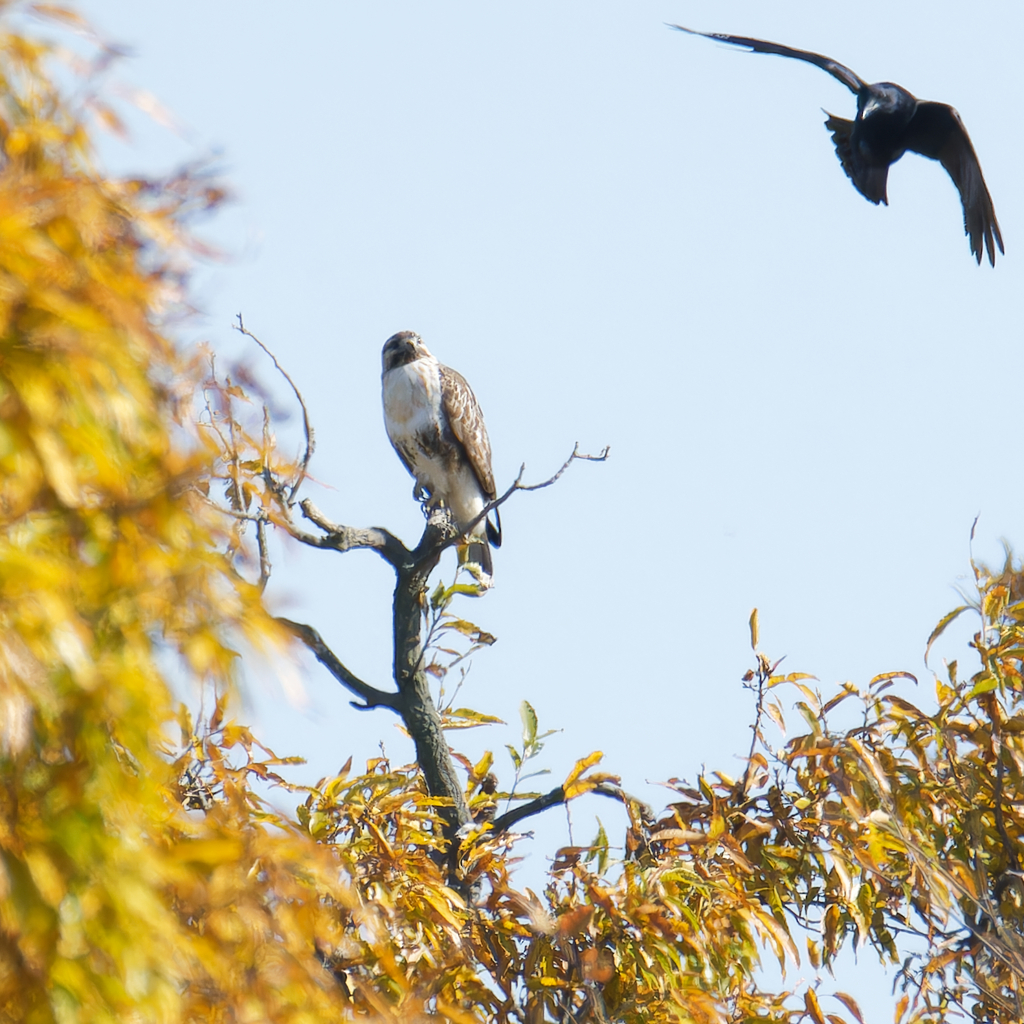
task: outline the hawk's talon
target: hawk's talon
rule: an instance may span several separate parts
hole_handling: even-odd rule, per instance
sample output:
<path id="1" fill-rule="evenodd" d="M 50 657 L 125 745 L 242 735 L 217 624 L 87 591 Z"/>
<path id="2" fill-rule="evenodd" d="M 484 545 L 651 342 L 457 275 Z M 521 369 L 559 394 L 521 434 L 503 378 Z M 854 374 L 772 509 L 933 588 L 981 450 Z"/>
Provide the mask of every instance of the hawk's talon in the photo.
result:
<path id="1" fill-rule="evenodd" d="M 446 507 L 441 505 L 437 505 L 432 508 L 425 508 L 425 514 L 428 521 L 429 525 L 440 531 L 445 537 L 449 537 L 457 535 L 458 531 L 453 521 L 450 510 Z"/>

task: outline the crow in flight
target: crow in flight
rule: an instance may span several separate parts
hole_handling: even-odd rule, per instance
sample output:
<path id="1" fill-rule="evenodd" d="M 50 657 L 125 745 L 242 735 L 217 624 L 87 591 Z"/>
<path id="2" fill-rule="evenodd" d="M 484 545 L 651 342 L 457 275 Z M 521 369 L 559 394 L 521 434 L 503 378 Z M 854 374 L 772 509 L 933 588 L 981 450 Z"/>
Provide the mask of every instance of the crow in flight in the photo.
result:
<path id="1" fill-rule="evenodd" d="M 995 243 L 1005 253 L 999 226 L 976 153 L 958 112 L 948 104 L 919 100 L 901 86 L 887 82 L 869 84 L 844 65 L 822 55 L 762 40 L 725 34 L 697 32 L 679 25 L 671 25 L 678 30 L 761 52 L 802 60 L 820 67 L 849 88 L 857 97 L 857 114 L 853 122 L 830 114 L 824 125 L 831 131 L 839 160 L 858 191 L 873 203 L 887 203 L 886 184 L 889 167 L 909 150 L 940 161 L 958 188 L 963 206 L 965 230 L 977 262 L 981 263 L 984 245 L 991 265 L 995 264 Z"/>

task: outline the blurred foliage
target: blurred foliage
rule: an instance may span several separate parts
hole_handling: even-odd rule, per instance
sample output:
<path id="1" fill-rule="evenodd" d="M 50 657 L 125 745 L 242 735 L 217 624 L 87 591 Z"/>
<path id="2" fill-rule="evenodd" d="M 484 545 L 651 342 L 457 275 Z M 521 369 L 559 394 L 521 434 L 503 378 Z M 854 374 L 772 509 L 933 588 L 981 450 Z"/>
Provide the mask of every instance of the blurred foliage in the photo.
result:
<path id="1" fill-rule="evenodd" d="M 232 524 L 202 493 L 213 453 L 188 418 L 200 370 L 180 357 L 159 326 L 182 305 L 190 245 L 186 220 L 220 200 L 221 191 L 200 175 L 183 174 L 163 181 L 111 181 L 95 170 L 86 118 L 97 106 L 88 81 L 69 99 L 54 86 L 59 52 L 14 32 L 7 11 L 0 39 L 0 733 L 0 1020 L 212 1020 L 251 1004 L 272 1007 L 276 1019 L 319 1019 L 338 999 L 304 940 L 290 937 L 282 921 L 320 915 L 322 894 L 338 884 L 332 859 L 305 834 L 265 828 L 252 795 L 223 767 L 218 800 L 205 814 L 187 810 L 178 799 L 177 704 L 166 674 L 168 651 L 178 652 L 184 673 L 213 689 L 229 687 L 239 643 L 269 649 L 284 633 L 262 609 L 257 589 L 240 578 L 224 553 Z M 235 735 L 207 754 L 223 762 Z"/>
<path id="2" fill-rule="evenodd" d="M 94 168 L 86 115 L 118 123 L 85 83 L 77 101 L 54 86 L 51 51 L 6 25 L 0 37 L 0 972 L 0 1021 L 322 1021 L 370 1017 L 383 1020 L 700 1022 L 861 1020 L 857 1003 L 826 980 L 839 951 L 850 942 L 894 965 L 896 1021 L 943 1021 L 963 1009 L 977 1020 L 1020 1021 L 1024 965 L 1024 879 L 1019 850 L 1024 802 L 1024 577 L 1009 557 L 998 571 L 975 565 L 976 594 L 937 625 L 932 641 L 960 614 L 977 614 L 979 671 L 963 679 L 950 662 L 925 709 L 892 692 L 908 678 L 893 672 L 824 699 L 805 674 L 781 675 L 760 650 L 756 613 L 750 620 L 756 666 L 745 680 L 757 697 L 752 746 L 742 779 L 713 775 L 670 783 L 672 801 L 659 820 L 627 795 L 621 845 L 600 824 L 593 843 L 559 850 L 541 895 L 512 884 L 514 834 L 495 830 L 498 783 L 490 753 L 475 764 L 458 754 L 474 822 L 458 852 L 455 891 L 439 825 L 438 800 L 426 795 L 419 770 L 376 759 L 354 776 L 349 765 L 311 789 L 288 784 L 287 765 L 228 715 L 238 651 L 283 649 L 285 633 L 264 610 L 259 593 L 269 574 L 265 527 L 285 525 L 312 448 L 297 462 L 279 458 L 268 423 L 245 429 L 246 390 L 176 351 L 164 328 L 187 294 L 188 218 L 223 197 L 218 187 L 194 171 L 161 181 L 110 181 Z M 482 650 L 494 638 L 451 611 L 458 587 L 438 588 L 423 610 L 434 652 L 429 672 L 440 681 L 465 658 L 450 637 Z M 610 782 L 596 753 L 580 759 L 557 792 L 559 803 L 578 799 Z M 524 702 L 522 748 L 512 748 L 511 794 L 547 737 Z M 787 970 L 807 962 L 814 975 L 791 991 L 765 992 L 757 979 L 765 952 Z M 194 719 L 171 688 L 168 651 L 180 658 L 175 677 L 213 692 L 211 711 Z M 490 715 L 443 707 L 448 729 L 493 723 Z M 294 818 L 259 796 L 268 784 L 296 794 Z M 803 730 L 775 748 L 765 736 L 769 720 L 783 730 L 795 711 Z M 249 569 L 250 525 L 255 524 L 260 584 L 238 574 Z M 73 12 L 46 11 L 75 26 Z M 853 723 L 831 724 L 854 706 Z"/>

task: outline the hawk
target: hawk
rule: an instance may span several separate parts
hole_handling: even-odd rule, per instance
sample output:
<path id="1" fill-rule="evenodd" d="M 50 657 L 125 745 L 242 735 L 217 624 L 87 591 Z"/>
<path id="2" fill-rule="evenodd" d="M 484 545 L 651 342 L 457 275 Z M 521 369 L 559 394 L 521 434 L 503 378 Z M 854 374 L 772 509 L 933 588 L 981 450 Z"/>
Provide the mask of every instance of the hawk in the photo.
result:
<path id="1" fill-rule="evenodd" d="M 454 527 L 468 538 L 458 549 L 460 565 L 474 564 L 481 584 L 491 586 L 493 564 L 488 542 L 497 548 L 501 543 L 500 515 L 494 510 L 495 524 L 485 518 L 470 526 L 497 495 L 491 461 L 491 447 L 480 407 L 469 384 L 458 372 L 438 362 L 415 332 L 402 331 L 389 338 L 382 349 L 382 393 L 385 425 L 389 439 L 405 467 L 416 480 L 413 496 L 431 509 L 441 506 L 449 510 Z"/>
<path id="2" fill-rule="evenodd" d="M 888 82 L 868 84 L 851 70 L 826 56 L 754 38 L 699 32 L 673 24 L 675 29 L 763 53 L 774 54 L 805 61 L 825 70 L 857 96 L 857 113 L 853 122 L 830 114 L 824 125 L 830 130 L 841 165 L 858 191 L 871 202 L 887 204 L 887 178 L 889 167 L 909 151 L 940 161 L 959 191 L 963 208 L 965 232 L 969 237 L 971 250 L 980 265 L 985 249 L 992 267 L 995 263 L 995 245 L 1005 252 L 992 201 L 984 180 L 980 163 L 958 112 L 948 104 L 919 100 L 901 86 Z"/>

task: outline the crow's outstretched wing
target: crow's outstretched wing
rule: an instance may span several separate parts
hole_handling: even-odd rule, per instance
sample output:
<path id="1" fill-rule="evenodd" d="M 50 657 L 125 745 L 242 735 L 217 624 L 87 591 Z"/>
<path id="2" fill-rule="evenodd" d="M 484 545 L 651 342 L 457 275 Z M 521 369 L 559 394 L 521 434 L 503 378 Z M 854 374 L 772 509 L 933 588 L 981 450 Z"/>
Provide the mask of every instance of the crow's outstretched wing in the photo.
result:
<path id="1" fill-rule="evenodd" d="M 980 265 L 985 249 L 992 267 L 995 262 L 995 245 L 1005 252 L 991 197 L 984 180 L 979 160 L 958 112 L 951 105 L 920 100 L 913 118 L 908 126 L 906 141 L 907 149 L 939 161 L 949 174 L 959 191 L 963 208 L 965 232 L 969 236 L 971 249 Z"/>
<path id="2" fill-rule="evenodd" d="M 778 55 L 808 62 L 824 70 L 848 87 L 855 95 L 868 84 L 864 81 L 849 68 L 823 55 L 790 47 L 775 43 L 754 38 L 715 33 L 704 33 L 672 23 L 671 28 L 737 46 L 746 47 L 756 52 Z"/>

